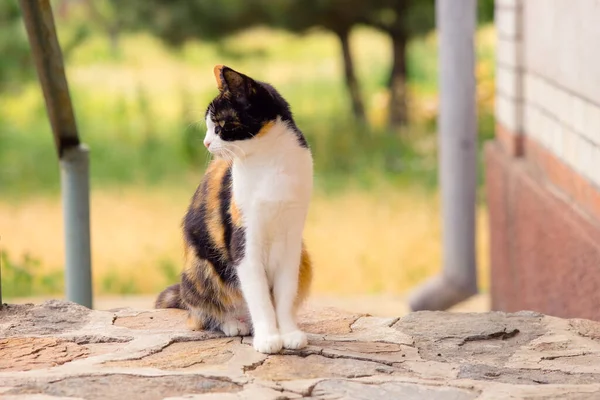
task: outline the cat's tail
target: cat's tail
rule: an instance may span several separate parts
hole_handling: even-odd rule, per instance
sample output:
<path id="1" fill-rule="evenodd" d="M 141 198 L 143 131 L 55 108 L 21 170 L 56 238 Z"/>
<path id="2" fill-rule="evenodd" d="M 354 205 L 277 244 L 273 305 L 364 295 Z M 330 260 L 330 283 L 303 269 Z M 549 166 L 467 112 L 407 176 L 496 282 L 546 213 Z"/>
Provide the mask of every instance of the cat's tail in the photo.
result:
<path id="1" fill-rule="evenodd" d="M 175 284 L 168 287 L 163 291 L 159 295 L 156 300 L 155 304 L 155 308 L 158 309 L 169 308 L 186 309 L 181 297 L 180 284 Z"/>

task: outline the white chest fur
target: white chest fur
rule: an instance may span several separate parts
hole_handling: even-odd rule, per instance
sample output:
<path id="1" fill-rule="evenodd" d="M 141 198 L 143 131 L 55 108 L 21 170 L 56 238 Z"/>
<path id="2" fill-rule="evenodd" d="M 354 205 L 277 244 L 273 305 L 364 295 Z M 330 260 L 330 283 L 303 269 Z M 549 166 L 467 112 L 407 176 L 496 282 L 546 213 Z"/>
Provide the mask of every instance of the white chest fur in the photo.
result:
<path id="1" fill-rule="evenodd" d="M 285 124 L 278 123 L 262 138 L 251 139 L 252 143 L 251 155 L 234 161 L 232 173 L 233 181 L 233 197 L 240 211 L 247 230 L 247 240 L 254 240 L 249 235 L 256 235 L 256 239 L 261 241 L 263 248 L 265 267 L 268 273 L 279 264 L 275 259 L 284 256 L 277 254 L 277 242 L 284 242 L 292 237 L 301 236 L 309 206 L 313 183 L 313 174 L 312 157 L 308 149 L 300 146 L 294 133 L 289 131 Z"/>

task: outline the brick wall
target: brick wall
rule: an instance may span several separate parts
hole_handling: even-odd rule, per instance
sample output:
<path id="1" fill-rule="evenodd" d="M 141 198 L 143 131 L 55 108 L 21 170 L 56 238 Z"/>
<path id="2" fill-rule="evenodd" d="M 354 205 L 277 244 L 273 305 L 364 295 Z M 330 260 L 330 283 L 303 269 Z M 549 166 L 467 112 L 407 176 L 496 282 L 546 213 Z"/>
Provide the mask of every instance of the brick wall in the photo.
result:
<path id="1" fill-rule="evenodd" d="M 600 0 L 496 0 L 497 59 L 496 100 L 497 141 L 487 147 L 487 171 L 492 243 L 492 295 L 494 308 L 515 310 L 527 308 L 562 316 L 584 316 L 600 319 L 600 311 L 595 309 L 600 302 L 600 294 L 596 306 L 582 306 L 581 294 L 570 274 L 575 273 L 581 285 L 600 292 L 600 51 Z M 551 286 L 549 274 L 569 277 L 570 286 Z M 536 203 L 552 215 L 536 215 Z M 530 206 L 532 211 L 525 216 L 518 211 Z M 549 251 L 550 245 L 557 254 L 548 258 Z M 559 230 L 550 236 L 548 230 Z M 577 245 L 565 246 L 574 240 Z"/>

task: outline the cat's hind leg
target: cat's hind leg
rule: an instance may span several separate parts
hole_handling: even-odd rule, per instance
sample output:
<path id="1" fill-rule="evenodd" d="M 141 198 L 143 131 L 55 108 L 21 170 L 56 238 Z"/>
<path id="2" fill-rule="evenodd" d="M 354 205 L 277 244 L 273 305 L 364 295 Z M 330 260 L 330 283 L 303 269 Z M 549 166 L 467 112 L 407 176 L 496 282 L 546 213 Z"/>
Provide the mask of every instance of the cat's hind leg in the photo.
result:
<path id="1" fill-rule="evenodd" d="M 246 336 L 250 334 L 251 330 L 251 325 L 247 320 L 235 313 L 229 313 L 217 315 L 211 315 L 201 310 L 190 307 L 187 322 L 189 328 L 193 330 L 204 330 L 221 332 L 226 336 L 232 337 L 235 336 Z"/>
<path id="2" fill-rule="evenodd" d="M 193 330 L 204 330 L 221 332 L 228 336 L 241 336 L 248 335 L 251 330 L 248 320 L 243 318 L 243 299 L 241 292 L 227 289 L 213 280 L 207 278 L 206 268 L 185 271 L 182 275 L 181 290 L 182 300 L 188 310 L 188 327 Z M 199 265 L 205 266 L 205 261 Z"/>
<path id="3" fill-rule="evenodd" d="M 226 336 L 248 336 L 251 332 L 251 326 L 250 322 L 249 317 L 239 313 L 230 313 L 225 316 L 224 320 L 220 323 L 219 328 Z"/>

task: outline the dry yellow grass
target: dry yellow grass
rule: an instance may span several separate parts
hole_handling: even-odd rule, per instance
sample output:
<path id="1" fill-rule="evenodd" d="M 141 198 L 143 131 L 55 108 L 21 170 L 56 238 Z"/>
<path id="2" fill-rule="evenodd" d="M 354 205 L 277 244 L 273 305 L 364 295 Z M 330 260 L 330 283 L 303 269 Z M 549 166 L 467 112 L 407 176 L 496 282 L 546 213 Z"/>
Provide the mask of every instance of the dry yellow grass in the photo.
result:
<path id="1" fill-rule="evenodd" d="M 369 193 L 357 190 L 350 190 L 334 196 L 316 195 L 313 201 L 306 230 L 305 237 L 315 263 L 315 277 L 313 292 L 317 294 L 338 294 L 401 293 L 440 270 L 440 248 L 439 199 L 429 193 L 415 189 L 395 189 L 388 188 Z M 179 189 L 173 192 L 132 189 L 125 191 L 99 191 L 92 194 L 92 224 L 93 270 L 96 293 L 108 292 L 118 290 L 105 283 L 108 274 L 120 280 L 134 280 L 137 290 L 151 294 L 167 283 L 159 264 L 167 262 L 180 266 L 181 248 L 180 222 L 193 189 L 189 187 L 189 192 Z M 44 271 L 61 268 L 64 258 L 61 204 L 58 198 L 38 198 L 15 204 L 0 203 L 0 229 L 3 233 L 1 246 L 13 259 L 27 253 L 40 260 Z M 487 220 L 484 208 L 478 210 L 478 253 L 481 288 L 487 289 L 488 252 Z"/>

